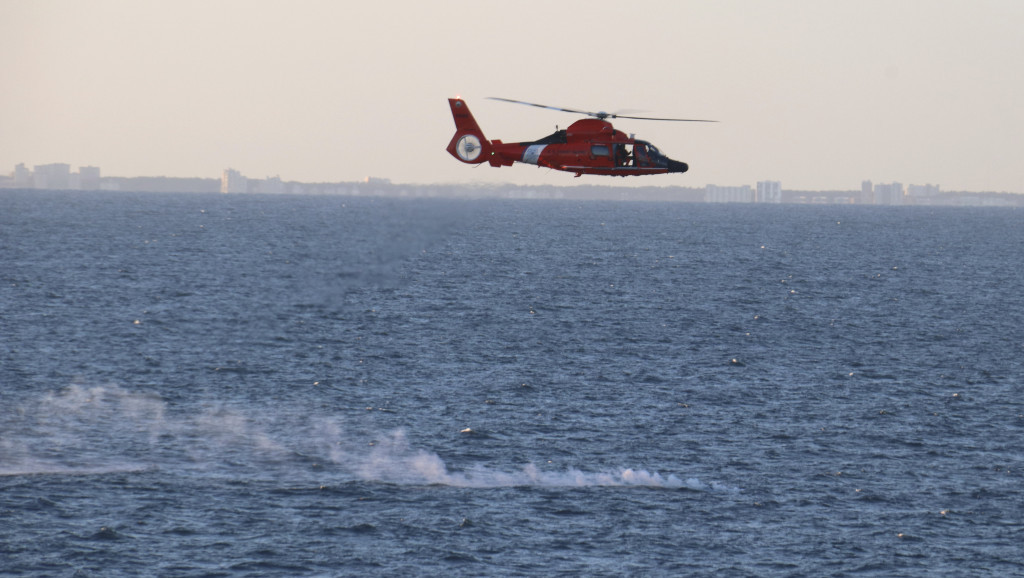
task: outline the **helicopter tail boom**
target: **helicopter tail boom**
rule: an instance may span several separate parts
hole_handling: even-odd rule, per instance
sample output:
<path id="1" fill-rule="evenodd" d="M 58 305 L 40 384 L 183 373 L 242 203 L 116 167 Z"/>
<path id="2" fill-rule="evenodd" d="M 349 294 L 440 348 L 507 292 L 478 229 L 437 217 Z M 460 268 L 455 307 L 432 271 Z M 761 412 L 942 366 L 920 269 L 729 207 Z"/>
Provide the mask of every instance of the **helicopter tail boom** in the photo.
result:
<path id="1" fill-rule="evenodd" d="M 491 142 L 486 139 L 464 100 L 457 98 L 448 100 L 456 127 L 456 132 L 446 150 L 453 156 L 464 163 L 477 164 L 488 161 L 492 151 Z"/>

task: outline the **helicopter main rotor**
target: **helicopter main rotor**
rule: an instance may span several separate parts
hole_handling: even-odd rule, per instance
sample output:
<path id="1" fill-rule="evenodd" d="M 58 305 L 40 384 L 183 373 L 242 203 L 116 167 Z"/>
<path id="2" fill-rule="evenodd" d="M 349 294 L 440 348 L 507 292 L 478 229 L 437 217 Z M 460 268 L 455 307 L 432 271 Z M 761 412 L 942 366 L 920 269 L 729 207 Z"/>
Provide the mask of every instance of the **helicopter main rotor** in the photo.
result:
<path id="1" fill-rule="evenodd" d="M 646 117 L 616 114 L 602 111 L 598 112 L 593 112 L 552 106 L 498 97 L 487 97 L 488 99 L 531 106 L 541 108 L 583 115 L 593 117 L 602 120 L 618 118 L 644 120 L 683 122 L 718 122 L 713 120 L 691 119 L 665 118 Z"/>

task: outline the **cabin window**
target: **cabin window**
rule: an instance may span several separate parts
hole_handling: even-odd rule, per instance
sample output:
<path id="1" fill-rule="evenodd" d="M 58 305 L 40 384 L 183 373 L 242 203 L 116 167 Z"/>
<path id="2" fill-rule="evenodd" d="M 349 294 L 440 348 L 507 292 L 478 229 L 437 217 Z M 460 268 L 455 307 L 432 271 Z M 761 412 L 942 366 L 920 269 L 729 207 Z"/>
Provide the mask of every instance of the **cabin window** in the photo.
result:
<path id="1" fill-rule="evenodd" d="M 602 156 L 606 157 L 610 156 L 610 151 L 608 145 L 602 144 L 594 144 L 591 148 L 591 155 L 596 157 L 598 156 Z"/>

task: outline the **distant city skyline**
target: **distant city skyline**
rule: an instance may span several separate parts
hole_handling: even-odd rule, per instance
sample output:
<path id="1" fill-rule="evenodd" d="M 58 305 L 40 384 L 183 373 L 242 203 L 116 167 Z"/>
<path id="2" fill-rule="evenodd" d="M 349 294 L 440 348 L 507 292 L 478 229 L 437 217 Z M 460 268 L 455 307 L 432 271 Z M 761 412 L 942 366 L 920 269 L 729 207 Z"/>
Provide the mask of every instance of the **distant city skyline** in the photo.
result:
<path id="1" fill-rule="evenodd" d="M 861 181 L 943 184 L 944 190 L 1024 192 L 1024 75 L 1024 2 L 1013 0 L 835 0 L 780 0 L 776 2 L 655 0 L 633 5 L 608 0 L 547 2 L 457 4 L 388 0 L 370 3 L 258 0 L 135 2 L 127 0 L 0 0 L 0 136 L 0 167 L 71 161 L 119 175 L 216 176 L 227 165 L 248 175 L 280 174 L 282 179 L 310 182 L 354 181 L 372 175 L 410 183 L 502 183 L 570 186 L 580 183 L 567 174 L 529 167 L 466 167 L 444 152 L 454 130 L 446 99 L 458 95 L 465 98 L 488 138 L 511 142 L 537 139 L 579 118 L 569 114 L 486 100 L 497 96 L 586 110 L 640 109 L 650 116 L 715 119 L 719 123 L 663 123 L 617 119 L 615 127 L 656 144 L 668 156 L 690 164 L 688 173 L 619 180 L 581 180 L 626 187 L 729 185 L 774 178 L 796 189 L 856 189 Z"/>
<path id="2" fill-rule="evenodd" d="M 1001 192 L 942 191 L 938 184 L 873 183 L 869 180 L 861 181 L 860 189 L 812 190 L 784 189 L 781 181 L 761 180 L 754 185 L 706 185 L 702 187 L 626 187 L 595 184 L 557 185 L 467 184 L 394 183 L 389 178 L 367 177 L 358 181 L 323 183 L 307 183 L 283 180 L 279 177 L 251 178 L 232 168 L 223 169 L 219 179 L 204 177 L 177 178 L 161 176 L 139 177 L 101 176 L 101 168 L 93 166 L 83 166 L 73 173 L 68 163 L 52 163 L 29 168 L 20 162 L 9 176 L 0 176 L 0 189 L 71 190 L 96 190 L 138 192 L 195 192 L 231 194 L 314 194 L 396 196 L 467 197 L 506 196 L 510 198 L 557 198 L 641 200 L 749 204 L 844 204 L 898 206 L 906 205 L 1007 206 L 1024 206 L 1024 195 Z"/>
<path id="3" fill-rule="evenodd" d="M 72 164 L 57 162 L 33 166 L 30 170 L 24 163 L 18 163 L 5 179 L 0 172 L 0 186 L 7 188 L 69 189 L 87 189 L 89 185 L 98 185 L 101 179 L 101 168 L 94 166 L 79 166 L 78 173 L 71 171 Z M 244 192 L 245 184 L 251 177 L 233 168 L 222 169 L 218 176 L 198 175 L 177 178 L 215 178 L 224 182 L 228 189 L 221 192 Z M 756 188 L 750 189 L 749 194 L 759 199 L 777 198 L 782 187 L 781 181 L 762 179 L 757 181 Z M 902 183 L 894 182 L 892 186 L 899 185 L 901 192 L 921 196 L 937 193 L 941 190 L 941 185 L 928 183 L 923 185 L 909 184 L 904 191 Z M 751 185 L 720 185 L 709 183 L 702 186 L 721 190 L 723 195 L 734 194 Z M 618 186 L 621 180 L 597 177 L 586 184 Z M 370 181 L 392 183 L 391 178 L 366 176 L 362 179 L 341 182 Z M 167 176 L 163 175 L 117 175 L 118 178 L 150 178 Z M 411 185 L 450 184 L 461 184 L 453 183 L 404 182 Z M 861 180 L 860 188 L 863 192 L 865 185 L 871 186 L 872 180 Z M 832 189 L 813 189 L 818 190 L 855 190 L 855 187 Z M 278 174 L 265 180 L 283 181 Z M 580 183 L 574 180 L 568 182 L 563 186 L 572 186 Z M 971 191 L 976 192 L 995 192 L 1004 193 L 1009 191 Z M 513 180 L 499 184 L 516 184 Z M 701 186 L 688 185 L 693 189 Z M 660 186 L 653 183 L 646 186 Z M 233 187 L 229 182 L 236 183 Z"/>

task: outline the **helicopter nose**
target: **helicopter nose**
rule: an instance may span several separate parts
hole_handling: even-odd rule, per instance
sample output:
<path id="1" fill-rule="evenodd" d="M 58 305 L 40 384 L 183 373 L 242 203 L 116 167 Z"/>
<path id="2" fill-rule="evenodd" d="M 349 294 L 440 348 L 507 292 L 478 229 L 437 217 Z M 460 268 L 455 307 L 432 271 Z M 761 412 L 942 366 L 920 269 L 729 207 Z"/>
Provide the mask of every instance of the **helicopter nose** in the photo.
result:
<path id="1" fill-rule="evenodd" d="M 668 173 L 682 173 L 688 171 L 688 166 L 686 163 L 669 159 L 667 159 L 667 163 Z"/>

